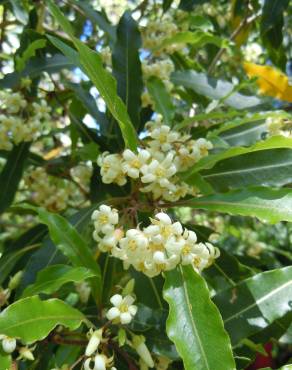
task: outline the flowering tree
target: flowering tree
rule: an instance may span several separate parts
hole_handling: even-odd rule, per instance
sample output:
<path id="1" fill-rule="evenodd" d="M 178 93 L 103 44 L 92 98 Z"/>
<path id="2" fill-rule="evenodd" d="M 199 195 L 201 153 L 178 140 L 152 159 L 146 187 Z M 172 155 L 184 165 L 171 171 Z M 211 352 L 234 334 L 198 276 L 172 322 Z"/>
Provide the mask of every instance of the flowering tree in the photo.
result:
<path id="1" fill-rule="evenodd" d="M 65 370 L 148 369 L 225 370 L 246 369 L 260 352 L 266 359 L 265 368 L 292 369 L 289 353 L 292 342 L 292 255 L 290 232 L 292 217 L 292 158 L 291 119 L 292 85 L 288 82 L 291 69 L 291 6 L 288 0 L 247 0 L 221 1 L 195 0 L 93 1 L 70 0 L 24 1 L 6 0 L 0 6 L 2 21 L 0 28 L 1 63 L 0 174 L 1 187 L 0 202 L 0 370 L 13 369 Z"/>

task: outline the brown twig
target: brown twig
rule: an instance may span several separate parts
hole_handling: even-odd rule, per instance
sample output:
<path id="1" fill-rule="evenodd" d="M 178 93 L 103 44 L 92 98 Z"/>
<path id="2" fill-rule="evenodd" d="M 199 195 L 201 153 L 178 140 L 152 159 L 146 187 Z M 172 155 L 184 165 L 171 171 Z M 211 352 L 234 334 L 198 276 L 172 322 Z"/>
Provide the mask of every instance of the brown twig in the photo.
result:
<path id="1" fill-rule="evenodd" d="M 229 39 L 230 42 L 234 40 L 242 30 L 245 26 L 250 25 L 258 16 L 259 15 L 255 15 L 251 17 L 246 16 L 235 30 L 234 30 Z M 222 47 L 215 56 L 210 65 L 207 72 L 209 75 L 212 74 L 215 68 L 217 63 L 220 59 L 227 49 L 226 47 Z"/>

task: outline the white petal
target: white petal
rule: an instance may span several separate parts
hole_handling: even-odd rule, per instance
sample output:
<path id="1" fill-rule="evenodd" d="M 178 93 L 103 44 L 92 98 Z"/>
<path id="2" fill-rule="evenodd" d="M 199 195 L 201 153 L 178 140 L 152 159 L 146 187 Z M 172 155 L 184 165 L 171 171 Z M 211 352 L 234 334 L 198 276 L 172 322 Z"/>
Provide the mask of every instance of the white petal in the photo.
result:
<path id="1" fill-rule="evenodd" d="M 163 212 L 161 212 L 155 215 L 155 216 L 157 219 L 165 224 L 171 224 L 171 220 L 169 216 L 165 213 Z"/>
<path id="2" fill-rule="evenodd" d="M 118 294 L 116 294 L 110 298 L 110 302 L 115 306 L 120 306 L 123 300 L 122 296 Z"/>
<path id="3" fill-rule="evenodd" d="M 120 319 L 121 323 L 124 324 L 129 324 L 131 322 L 132 318 L 131 314 L 128 312 L 123 312 L 122 314 L 121 312 Z"/>
<path id="4" fill-rule="evenodd" d="M 108 319 L 109 320 L 113 320 L 120 316 L 120 311 L 117 307 L 113 307 L 107 311 L 106 316 Z"/>
<path id="5" fill-rule="evenodd" d="M 96 355 L 94 359 L 94 370 L 106 370 L 106 359 L 104 355 Z"/>

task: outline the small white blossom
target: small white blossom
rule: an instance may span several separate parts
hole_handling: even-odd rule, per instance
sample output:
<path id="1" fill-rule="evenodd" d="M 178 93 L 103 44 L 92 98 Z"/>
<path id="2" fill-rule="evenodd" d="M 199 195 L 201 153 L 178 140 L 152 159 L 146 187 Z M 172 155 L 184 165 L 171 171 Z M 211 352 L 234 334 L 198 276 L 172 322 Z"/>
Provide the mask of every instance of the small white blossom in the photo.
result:
<path id="1" fill-rule="evenodd" d="M 116 320 L 122 324 L 128 324 L 131 322 L 137 311 L 137 306 L 133 305 L 134 299 L 132 296 L 128 295 L 123 298 L 121 295 L 117 294 L 113 296 L 112 296 L 110 300 L 111 304 L 112 302 L 113 307 L 108 310 L 106 314 L 106 317 L 110 320 Z"/>
<path id="2" fill-rule="evenodd" d="M 118 213 L 116 209 L 112 209 L 110 206 L 104 205 L 99 206 L 99 210 L 95 210 L 92 215 L 92 219 L 94 222 L 95 229 L 97 232 L 101 232 L 105 234 L 106 234 L 113 231 L 115 226 L 119 223 L 119 218 Z"/>
<path id="3" fill-rule="evenodd" d="M 137 154 L 128 149 L 123 152 L 123 157 L 124 161 L 122 164 L 122 168 L 124 172 L 125 173 L 130 177 L 136 179 L 139 177 L 141 167 L 146 164 L 149 159 L 151 155 L 149 151 L 145 150 L 142 150 Z"/>
<path id="4" fill-rule="evenodd" d="M 133 335 L 132 343 L 134 348 L 143 361 L 148 367 L 153 368 L 154 366 L 154 362 L 150 353 L 145 343 L 145 337 L 141 335 L 142 336 L 139 336 L 135 335 L 134 337 Z"/>

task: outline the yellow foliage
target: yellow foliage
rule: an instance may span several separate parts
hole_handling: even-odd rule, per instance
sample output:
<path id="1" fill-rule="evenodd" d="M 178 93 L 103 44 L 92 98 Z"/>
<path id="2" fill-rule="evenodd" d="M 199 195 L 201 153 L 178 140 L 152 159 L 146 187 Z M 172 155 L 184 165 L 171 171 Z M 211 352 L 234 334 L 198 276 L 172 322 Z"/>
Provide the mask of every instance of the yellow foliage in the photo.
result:
<path id="1" fill-rule="evenodd" d="M 292 86 L 289 85 L 288 77 L 285 74 L 270 66 L 261 66 L 253 63 L 245 62 L 244 64 L 244 68 L 247 74 L 250 78 L 257 77 L 257 82 L 260 92 L 264 95 L 274 97 L 278 99 L 287 101 L 292 103 Z"/>

